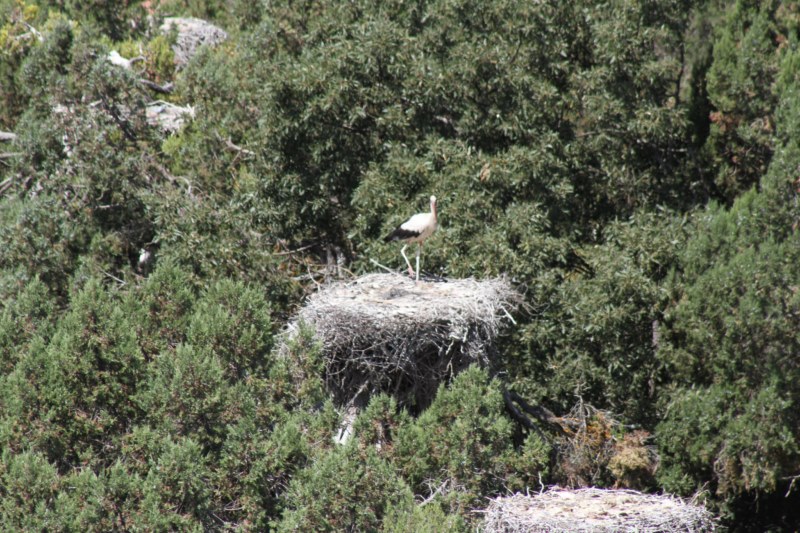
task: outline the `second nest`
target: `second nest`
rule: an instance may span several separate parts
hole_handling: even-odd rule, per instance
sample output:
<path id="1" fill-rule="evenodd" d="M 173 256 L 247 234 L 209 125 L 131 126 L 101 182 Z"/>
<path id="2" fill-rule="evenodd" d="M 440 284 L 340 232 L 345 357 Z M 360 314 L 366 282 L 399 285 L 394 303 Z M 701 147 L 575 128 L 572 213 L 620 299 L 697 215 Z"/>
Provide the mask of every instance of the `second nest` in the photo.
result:
<path id="1" fill-rule="evenodd" d="M 431 402 L 439 385 L 472 363 L 487 364 L 492 353 L 495 340 L 503 321 L 513 321 L 511 314 L 522 300 L 507 280 L 501 279 L 478 280 L 468 279 L 416 284 L 407 278 L 392 274 L 369 274 L 352 281 L 330 284 L 310 297 L 299 313 L 298 322 L 312 327 L 323 346 L 326 383 L 338 404 L 361 406 L 374 394 L 386 392 L 408 407 L 424 408 Z"/>

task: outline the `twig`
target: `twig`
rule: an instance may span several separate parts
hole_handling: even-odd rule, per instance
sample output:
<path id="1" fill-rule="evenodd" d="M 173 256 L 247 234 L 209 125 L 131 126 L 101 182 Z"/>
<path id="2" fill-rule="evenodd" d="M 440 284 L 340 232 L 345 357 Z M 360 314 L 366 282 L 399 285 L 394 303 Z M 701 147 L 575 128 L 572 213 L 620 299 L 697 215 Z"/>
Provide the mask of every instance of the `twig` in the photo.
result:
<path id="1" fill-rule="evenodd" d="M 229 139 L 225 139 L 224 142 L 227 148 L 232 151 L 242 154 L 246 156 L 254 156 L 255 154 L 254 152 L 247 149 L 241 147 L 235 144 Z"/>
<path id="2" fill-rule="evenodd" d="M 145 60 L 144 56 L 139 56 L 132 58 L 128 59 L 120 55 L 116 50 L 112 50 L 106 57 L 109 62 L 124 69 L 129 70 L 132 68 L 133 64 L 137 62 L 141 62 Z"/>
<path id="3" fill-rule="evenodd" d="M 419 507 L 425 506 L 433 501 L 435 497 L 443 491 L 449 483 L 449 479 L 446 479 L 432 494 L 419 503 Z"/>
<path id="4" fill-rule="evenodd" d="M 171 94 L 174 90 L 174 83 L 170 82 L 164 85 L 160 85 L 152 81 L 147 79 L 141 78 L 139 82 L 149 88 L 159 93 L 164 94 Z"/>
<path id="5" fill-rule="evenodd" d="M 13 176 L 6 179 L 2 182 L 0 184 L 0 194 L 4 194 L 11 186 L 13 182 Z"/>
<path id="6" fill-rule="evenodd" d="M 354 272 L 347 268 L 340 265 L 337 267 L 339 271 L 343 271 L 347 274 L 352 278 L 356 278 L 356 274 Z"/>
<path id="7" fill-rule="evenodd" d="M 10 132 L 0 131 L 0 142 L 4 141 L 6 142 L 15 140 L 17 136 L 15 133 Z"/>
<path id="8" fill-rule="evenodd" d="M 320 271 L 313 273 L 309 271 L 309 272 L 305 274 L 299 274 L 290 278 L 294 281 L 303 281 L 315 279 L 317 277 L 324 276 L 324 271 Z"/>
<path id="9" fill-rule="evenodd" d="M 100 269 L 101 272 L 107 276 L 115 281 L 116 281 L 121 285 L 126 285 L 126 282 L 102 269 Z"/>
<path id="10" fill-rule="evenodd" d="M 505 308 L 504 306 L 500 306 L 500 308 L 508 319 L 515 325 L 517 325 L 516 321 L 514 319 Z"/>
<path id="11" fill-rule="evenodd" d="M 240 154 L 247 156 L 253 156 L 256 154 L 251 151 L 241 147 L 232 142 L 230 138 L 223 139 L 217 132 L 214 132 L 214 135 L 217 140 L 223 142 L 228 150 Z"/>
<path id="12" fill-rule="evenodd" d="M 281 256 L 292 255 L 306 250 L 316 245 L 316 243 L 311 243 L 313 244 L 306 245 L 294 250 L 288 250 L 281 252 L 277 252 L 272 255 L 276 256 Z"/>
<path id="13" fill-rule="evenodd" d="M 179 179 L 185 183 L 187 188 L 187 193 L 193 200 L 195 197 L 193 191 L 193 185 L 191 181 L 184 176 L 174 176 L 162 165 L 153 159 L 152 162 L 153 165 L 161 174 L 166 180 L 173 184 Z"/>
<path id="14" fill-rule="evenodd" d="M 25 21 L 24 24 L 32 34 L 36 37 L 39 42 L 43 42 L 45 40 L 44 39 L 41 33 L 34 27 Z"/>
<path id="15" fill-rule="evenodd" d="M 312 274 L 310 268 L 308 264 L 306 264 L 306 269 L 311 280 L 316 286 L 318 290 L 322 287 L 320 283 L 316 281 L 316 280 Z"/>
<path id="16" fill-rule="evenodd" d="M 800 474 L 797 475 L 780 478 L 783 480 L 791 480 L 791 481 L 788 488 L 786 494 L 785 492 L 785 497 L 788 498 L 794 487 L 797 480 L 800 479 Z"/>
<path id="17" fill-rule="evenodd" d="M 13 153 L 0 153 L 0 163 L 1 163 L 7 167 L 11 165 L 4 159 L 8 159 L 14 157 L 18 157 L 24 155 L 24 154 L 20 152 L 17 152 Z"/>
<path id="18" fill-rule="evenodd" d="M 390 268 L 383 265 L 371 258 L 370 261 L 377 266 L 381 268 L 394 275 L 404 277 L 399 274 L 394 270 L 390 269 Z"/>

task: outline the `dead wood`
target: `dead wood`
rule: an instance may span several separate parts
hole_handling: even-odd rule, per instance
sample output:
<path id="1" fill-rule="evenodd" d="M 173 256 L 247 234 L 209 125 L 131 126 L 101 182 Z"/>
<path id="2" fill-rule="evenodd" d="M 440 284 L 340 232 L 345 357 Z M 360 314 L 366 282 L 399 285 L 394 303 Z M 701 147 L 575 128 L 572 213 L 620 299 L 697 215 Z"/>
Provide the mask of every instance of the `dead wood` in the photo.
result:
<path id="1" fill-rule="evenodd" d="M 531 405 L 515 392 L 506 390 L 503 394 L 505 404 L 507 409 L 514 419 L 518 421 L 524 427 L 535 431 L 541 436 L 548 440 L 541 428 L 530 419 L 527 415 L 531 416 L 538 421 L 561 436 L 568 435 L 563 426 L 563 420 L 546 408 L 539 405 Z"/>
<path id="2" fill-rule="evenodd" d="M 158 93 L 165 94 L 171 94 L 174 90 L 174 85 L 171 81 L 163 85 L 160 85 L 150 80 L 142 78 L 138 81 L 143 85 Z"/>

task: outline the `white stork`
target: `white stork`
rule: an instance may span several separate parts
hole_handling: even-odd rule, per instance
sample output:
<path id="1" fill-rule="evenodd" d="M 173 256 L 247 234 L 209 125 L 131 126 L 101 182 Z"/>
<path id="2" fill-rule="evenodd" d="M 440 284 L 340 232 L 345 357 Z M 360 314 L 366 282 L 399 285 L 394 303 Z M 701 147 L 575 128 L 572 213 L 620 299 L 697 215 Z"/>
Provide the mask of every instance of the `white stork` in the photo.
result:
<path id="1" fill-rule="evenodd" d="M 436 196 L 430 196 L 430 208 L 432 210 L 428 213 L 419 213 L 414 215 L 399 226 L 392 232 L 384 238 L 384 242 L 401 241 L 405 243 L 401 250 L 401 254 L 405 260 L 408 266 L 410 276 L 415 277 L 415 281 L 419 281 L 419 276 L 420 256 L 422 244 L 425 240 L 433 234 L 437 227 Z M 416 258 L 416 275 L 405 253 L 407 246 L 412 243 L 418 243 Z"/>

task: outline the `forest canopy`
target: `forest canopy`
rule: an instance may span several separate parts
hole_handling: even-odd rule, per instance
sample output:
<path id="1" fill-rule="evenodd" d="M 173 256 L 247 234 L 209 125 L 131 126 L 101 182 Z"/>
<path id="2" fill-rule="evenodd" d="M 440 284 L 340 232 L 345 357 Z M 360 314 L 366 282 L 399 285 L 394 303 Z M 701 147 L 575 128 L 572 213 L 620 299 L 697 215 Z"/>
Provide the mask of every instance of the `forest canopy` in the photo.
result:
<path id="1" fill-rule="evenodd" d="M 800 6 L 794 2 L 729 0 L 511 1 L 434 0 L 374 2 L 202 0 L 102 1 L 0 0 L 0 522 L 15 530 L 474 530 L 488 498 L 545 485 L 623 487 L 701 498 L 733 530 L 789 530 L 800 521 L 800 173 Z M 320 345 L 309 330 L 285 344 L 281 332 L 317 285 L 375 271 L 375 261 L 404 272 L 398 246 L 381 238 L 413 213 L 425 210 L 430 194 L 439 198 L 440 230 L 425 244 L 423 271 L 438 278 L 508 278 L 525 299 L 488 365 L 475 365 L 440 386 L 430 406 L 414 406 L 377 393 L 354 420 L 352 440 L 334 443 L 345 414 L 325 386 Z M 197 17 L 219 28 L 218 38 L 176 62 L 180 32 L 163 24 L 170 17 Z M 569 437 L 540 419 L 524 425 L 510 408 L 509 397 L 584 426 Z M 177 127 L 159 127 L 153 106 L 182 109 Z"/>

